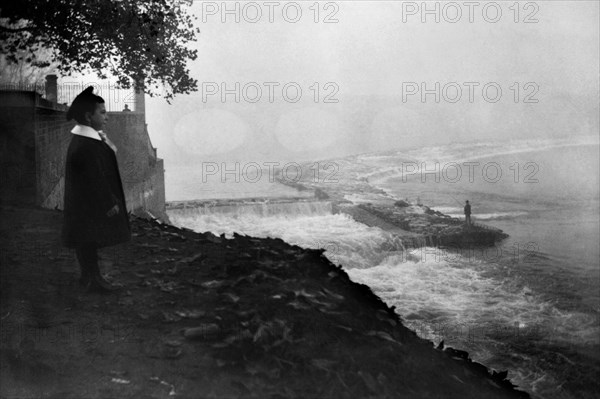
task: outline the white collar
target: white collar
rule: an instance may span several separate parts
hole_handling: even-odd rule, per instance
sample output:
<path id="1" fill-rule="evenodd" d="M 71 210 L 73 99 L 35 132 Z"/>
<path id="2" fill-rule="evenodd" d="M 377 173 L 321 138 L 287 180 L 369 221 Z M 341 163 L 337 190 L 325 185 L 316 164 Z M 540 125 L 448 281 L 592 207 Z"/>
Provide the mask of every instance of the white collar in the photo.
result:
<path id="1" fill-rule="evenodd" d="M 96 130 L 89 126 L 78 124 L 72 129 L 71 133 L 81 136 L 91 138 L 99 141 L 103 141 L 102 140 L 99 134 Z"/>

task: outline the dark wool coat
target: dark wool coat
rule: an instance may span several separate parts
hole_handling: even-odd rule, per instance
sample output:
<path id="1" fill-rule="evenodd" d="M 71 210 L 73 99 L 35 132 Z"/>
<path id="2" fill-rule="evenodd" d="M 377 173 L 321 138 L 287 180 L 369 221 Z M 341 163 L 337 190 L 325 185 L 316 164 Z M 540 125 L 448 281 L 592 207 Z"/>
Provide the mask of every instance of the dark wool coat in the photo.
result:
<path id="1" fill-rule="evenodd" d="M 64 223 L 62 233 L 62 241 L 65 246 L 73 248 L 82 243 L 95 243 L 100 247 L 108 246 L 128 241 L 131 237 L 130 228 L 122 184 L 114 151 L 103 141 L 77 135 L 73 135 L 67 153 L 65 170 L 64 213 Z M 105 215 L 117 203 L 119 207 L 119 212 L 111 217 Z"/>

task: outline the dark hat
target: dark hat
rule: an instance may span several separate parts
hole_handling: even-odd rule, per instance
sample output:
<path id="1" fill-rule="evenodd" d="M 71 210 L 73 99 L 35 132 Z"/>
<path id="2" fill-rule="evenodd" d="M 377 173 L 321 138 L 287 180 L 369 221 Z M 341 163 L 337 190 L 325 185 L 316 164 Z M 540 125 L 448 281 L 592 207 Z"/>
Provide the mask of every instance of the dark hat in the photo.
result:
<path id="1" fill-rule="evenodd" d="M 85 113 L 88 112 L 93 113 L 96 108 L 96 104 L 100 103 L 104 103 L 103 97 L 98 96 L 93 93 L 93 88 L 91 85 L 78 95 L 73 101 L 66 115 L 67 121 L 74 119 L 80 123 L 85 123 Z"/>

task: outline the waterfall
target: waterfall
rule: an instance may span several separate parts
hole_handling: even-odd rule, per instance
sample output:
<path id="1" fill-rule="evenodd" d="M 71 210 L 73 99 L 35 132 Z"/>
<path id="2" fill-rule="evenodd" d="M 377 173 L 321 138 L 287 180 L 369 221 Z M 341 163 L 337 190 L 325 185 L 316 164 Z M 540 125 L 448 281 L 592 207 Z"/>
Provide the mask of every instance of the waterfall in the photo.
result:
<path id="1" fill-rule="evenodd" d="M 320 216 L 332 214 L 332 203 L 328 201 L 279 201 L 249 202 L 245 201 L 235 202 L 231 202 L 223 203 L 203 203 L 198 206 L 186 206 L 168 209 L 168 215 L 177 219 L 182 217 L 186 218 L 198 216 L 223 215 L 223 216 L 238 217 L 247 216 L 252 217 L 287 216 L 291 217 L 302 216 Z"/>

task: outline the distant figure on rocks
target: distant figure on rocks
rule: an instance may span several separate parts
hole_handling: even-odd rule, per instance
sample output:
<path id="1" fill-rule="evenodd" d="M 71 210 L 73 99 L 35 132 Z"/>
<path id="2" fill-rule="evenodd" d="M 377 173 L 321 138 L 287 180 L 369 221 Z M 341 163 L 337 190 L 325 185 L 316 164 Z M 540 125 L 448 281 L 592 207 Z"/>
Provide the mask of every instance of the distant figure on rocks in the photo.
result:
<path id="1" fill-rule="evenodd" d="M 93 87 L 89 87 L 75 98 L 67 113 L 67 120 L 75 119 L 77 123 L 71 132 L 72 136 L 67 152 L 65 168 L 64 213 L 64 222 L 62 232 L 62 242 L 66 247 L 75 248 L 77 257 L 81 270 L 80 284 L 93 292 L 109 292 L 116 289 L 100 275 L 97 249 L 128 241 L 131 237 L 130 228 L 123 189 L 115 153 L 117 149 L 102 130 L 108 119 L 103 98 L 93 94 Z"/>
<path id="2" fill-rule="evenodd" d="M 122 112 L 131 112 L 131 111 L 126 103 L 124 106 L 124 110 L 123 108 Z"/>
<path id="3" fill-rule="evenodd" d="M 471 225 L 471 205 L 470 205 L 468 200 L 466 200 L 466 203 L 464 207 L 465 221 L 465 222 L 467 226 Z"/>

